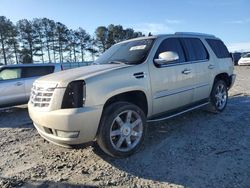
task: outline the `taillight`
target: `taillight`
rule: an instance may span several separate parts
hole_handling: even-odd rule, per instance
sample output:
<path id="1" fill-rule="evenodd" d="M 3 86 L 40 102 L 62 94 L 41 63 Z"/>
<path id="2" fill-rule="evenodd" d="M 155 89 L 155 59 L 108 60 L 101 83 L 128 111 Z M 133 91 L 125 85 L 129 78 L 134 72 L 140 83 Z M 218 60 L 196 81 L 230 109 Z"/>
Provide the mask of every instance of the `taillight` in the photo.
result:
<path id="1" fill-rule="evenodd" d="M 62 103 L 62 109 L 71 108 L 80 108 L 84 106 L 86 94 L 85 91 L 85 82 L 81 80 L 79 81 L 74 81 L 68 84 L 68 85 L 65 92 Z"/>

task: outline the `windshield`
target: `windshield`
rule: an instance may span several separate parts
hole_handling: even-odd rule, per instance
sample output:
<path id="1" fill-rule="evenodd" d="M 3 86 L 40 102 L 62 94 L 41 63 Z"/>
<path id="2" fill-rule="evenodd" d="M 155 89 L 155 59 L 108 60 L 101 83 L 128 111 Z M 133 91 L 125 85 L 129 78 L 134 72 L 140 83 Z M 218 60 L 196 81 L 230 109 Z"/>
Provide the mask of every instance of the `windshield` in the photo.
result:
<path id="1" fill-rule="evenodd" d="M 250 58 L 250 53 L 245 53 L 247 54 L 243 54 L 242 57 L 245 58 Z"/>
<path id="2" fill-rule="evenodd" d="M 139 64 L 146 60 L 146 59 L 151 48 L 153 44 L 154 39 L 142 39 L 144 40 L 139 40 L 127 42 L 122 43 L 114 45 L 101 55 L 94 63 L 95 64 L 99 64 L 118 63 L 135 64 Z"/>

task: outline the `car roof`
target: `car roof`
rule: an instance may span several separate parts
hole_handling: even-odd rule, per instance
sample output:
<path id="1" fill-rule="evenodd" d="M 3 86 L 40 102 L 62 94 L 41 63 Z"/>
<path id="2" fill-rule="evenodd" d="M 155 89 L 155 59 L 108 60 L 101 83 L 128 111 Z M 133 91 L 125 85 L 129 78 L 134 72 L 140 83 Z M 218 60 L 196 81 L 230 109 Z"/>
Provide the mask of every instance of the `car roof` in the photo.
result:
<path id="1" fill-rule="evenodd" d="M 203 37 L 201 38 L 214 39 L 220 39 L 215 36 L 216 35 L 202 33 L 192 32 L 177 32 L 173 34 L 160 34 L 151 36 L 147 36 L 135 38 L 123 41 L 119 43 L 116 44 L 126 43 L 127 42 L 141 40 L 146 39 L 150 39 L 163 38 L 176 36 L 179 37 L 195 37 L 199 38 Z"/>

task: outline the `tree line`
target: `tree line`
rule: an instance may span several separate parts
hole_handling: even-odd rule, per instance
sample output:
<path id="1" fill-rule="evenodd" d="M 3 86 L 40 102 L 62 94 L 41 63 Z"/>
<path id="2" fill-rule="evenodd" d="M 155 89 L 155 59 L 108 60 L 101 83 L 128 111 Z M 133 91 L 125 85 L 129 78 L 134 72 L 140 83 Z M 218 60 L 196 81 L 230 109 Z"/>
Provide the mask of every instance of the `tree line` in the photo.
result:
<path id="1" fill-rule="evenodd" d="M 24 19 L 20 20 L 15 24 L 10 20 L 4 16 L 0 16 L 0 63 L 6 64 L 32 63 L 37 62 L 43 62 L 41 63 L 50 62 L 54 63 L 61 62 L 59 63 L 68 62 L 85 62 L 87 57 L 91 57 L 92 61 L 97 56 L 102 53 L 114 44 L 124 40 L 143 36 L 142 32 L 136 32 L 131 28 L 123 28 L 123 26 L 119 25 L 100 26 L 96 28 L 95 32 L 92 36 L 80 27 L 75 30 L 69 28 L 62 23 L 46 18 L 35 18 L 31 20 Z"/>

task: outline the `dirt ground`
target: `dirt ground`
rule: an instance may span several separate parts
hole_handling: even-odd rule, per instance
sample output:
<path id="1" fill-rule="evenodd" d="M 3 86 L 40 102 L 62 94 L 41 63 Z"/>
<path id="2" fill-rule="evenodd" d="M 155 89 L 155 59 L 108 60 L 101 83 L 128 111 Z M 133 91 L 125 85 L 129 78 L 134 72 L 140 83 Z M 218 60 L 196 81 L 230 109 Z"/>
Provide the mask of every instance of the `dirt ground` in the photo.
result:
<path id="1" fill-rule="evenodd" d="M 34 128 L 30 119 L 29 119 L 26 107 L 17 107 L 0 110 L 0 187 L 75 187 L 80 186 L 84 187 L 107 186 L 132 187 L 206 187 L 227 188 L 234 187 L 245 188 L 250 187 L 250 67 L 236 67 L 237 80 L 234 86 L 230 91 L 230 97 L 227 108 L 223 113 L 216 115 L 200 109 L 175 118 L 173 119 L 149 125 L 148 135 L 142 150 L 136 154 L 126 159 L 113 159 L 103 154 L 97 146 L 93 142 L 93 146 L 85 146 L 75 149 L 68 149 L 57 146 L 47 142 L 42 139 Z"/>

